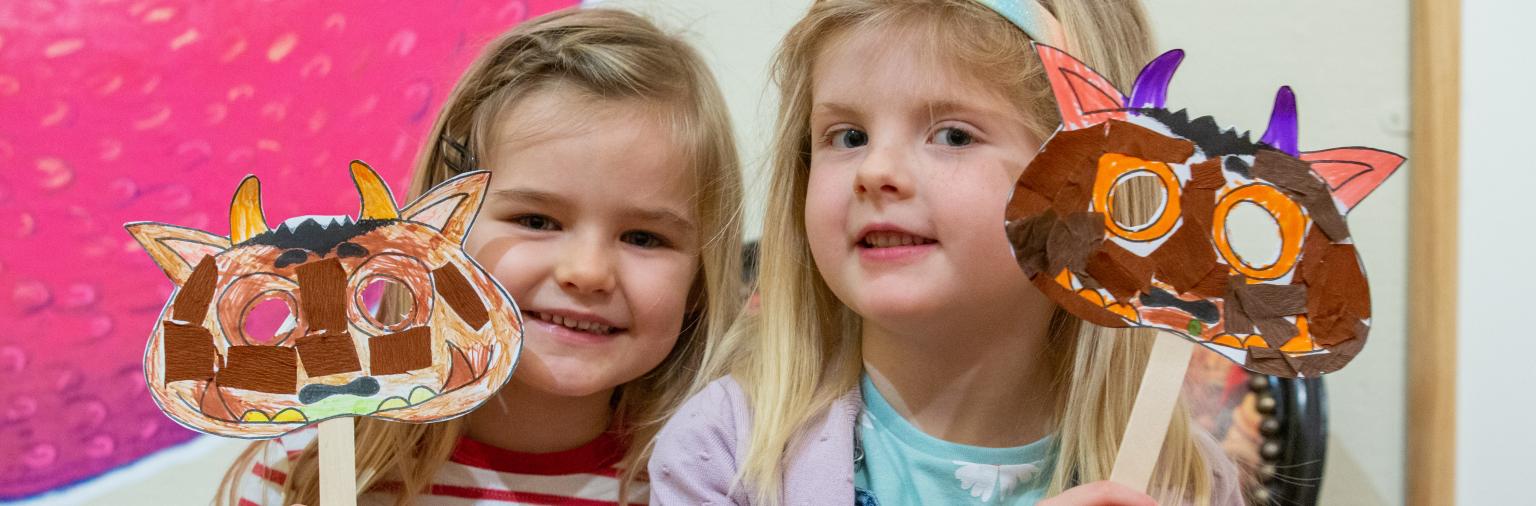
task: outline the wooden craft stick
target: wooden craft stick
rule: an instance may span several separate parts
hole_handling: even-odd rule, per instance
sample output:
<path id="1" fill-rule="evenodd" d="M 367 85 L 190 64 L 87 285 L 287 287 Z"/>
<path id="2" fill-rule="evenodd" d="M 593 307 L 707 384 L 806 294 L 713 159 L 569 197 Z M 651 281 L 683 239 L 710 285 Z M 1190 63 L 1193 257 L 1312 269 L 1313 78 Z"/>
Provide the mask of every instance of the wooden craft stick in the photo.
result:
<path id="1" fill-rule="evenodd" d="M 1185 338 L 1170 333 L 1158 332 L 1110 476 L 1110 480 L 1146 493 L 1170 424 L 1173 409 L 1180 392 L 1195 344 Z"/>
<path id="2" fill-rule="evenodd" d="M 319 436 L 320 506 L 355 506 L 357 497 L 355 463 L 354 432 L 354 417 L 341 417 L 324 421 L 319 424 Z"/>

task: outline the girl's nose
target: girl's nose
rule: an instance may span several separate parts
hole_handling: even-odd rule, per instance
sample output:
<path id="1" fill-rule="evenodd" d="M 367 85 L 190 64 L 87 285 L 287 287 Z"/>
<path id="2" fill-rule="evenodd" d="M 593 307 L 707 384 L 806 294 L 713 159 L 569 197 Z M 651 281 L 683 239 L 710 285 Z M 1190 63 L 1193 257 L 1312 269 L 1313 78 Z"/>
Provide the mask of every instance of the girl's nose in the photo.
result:
<path id="1" fill-rule="evenodd" d="M 564 251 L 555 269 L 555 279 L 562 288 L 580 293 L 608 293 L 614 290 L 616 283 L 615 260 L 613 256 L 615 251 L 613 245 L 596 237 L 579 237 L 572 240 Z"/>
<path id="2" fill-rule="evenodd" d="M 907 168 L 911 160 L 900 150 L 890 145 L 890 147 L 872 149 L 859 165 L 855 177 L 853 190 L 856 195 L 874 198 L 905 199 L 913 196 L 913 184 L 910 173 Z"/>

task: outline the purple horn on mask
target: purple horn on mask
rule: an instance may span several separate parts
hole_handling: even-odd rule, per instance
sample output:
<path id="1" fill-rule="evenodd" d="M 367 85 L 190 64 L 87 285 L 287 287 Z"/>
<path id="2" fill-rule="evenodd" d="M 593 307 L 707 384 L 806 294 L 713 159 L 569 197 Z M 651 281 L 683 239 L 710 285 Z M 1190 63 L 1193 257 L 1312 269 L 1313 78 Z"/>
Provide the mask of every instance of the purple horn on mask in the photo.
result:
<path id="1" fill-rule="evenodd" d="M 1164 53 L 1146 65 L 1137 77 L 1132 92 L 1125 105 L 1130 109 L 1164 108 L 1169 84 L 1173 75 L 1182 61 L 1184 54 L 1182 50 L 1176 49 Z"/>
<path id="2" fill-rule="evenodd" d="M 1292 156 L 1299 156 L 1298 121 L 1296 99 L 1292 90 L 1287 86 L 1282 86 L 1277 93 L 1270 120 L 1267 129 L 1259 141 Z"/>

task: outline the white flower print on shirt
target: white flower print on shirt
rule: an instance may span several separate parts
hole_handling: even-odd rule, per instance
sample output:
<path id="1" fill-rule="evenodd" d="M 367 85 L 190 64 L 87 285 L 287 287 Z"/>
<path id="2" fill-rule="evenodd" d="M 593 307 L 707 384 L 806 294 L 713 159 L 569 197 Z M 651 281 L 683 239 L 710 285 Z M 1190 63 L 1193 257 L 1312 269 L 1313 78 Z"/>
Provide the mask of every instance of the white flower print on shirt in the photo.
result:
<path id="1" fill-rule="evenodd" d="M 1000 501 L 1014 491 L 1019 484 L 1029 482 L 1036 478 L 1040 472 L 1039 462 L 1024 464 L 998 465 L 971 463 L 957 460 L 952 462 L 958 466 L 954 475 L 960 482 L 960 487 L 983 502 L 990 502 L 995 491 Z"/>

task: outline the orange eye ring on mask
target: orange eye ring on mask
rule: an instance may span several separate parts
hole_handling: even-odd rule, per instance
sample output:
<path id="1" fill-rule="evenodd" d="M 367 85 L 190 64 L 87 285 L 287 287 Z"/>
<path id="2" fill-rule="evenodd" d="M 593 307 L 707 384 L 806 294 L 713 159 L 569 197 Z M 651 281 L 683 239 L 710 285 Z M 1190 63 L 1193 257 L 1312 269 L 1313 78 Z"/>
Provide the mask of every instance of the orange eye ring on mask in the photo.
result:
<path id="1" fill-rule="evenodd" d="M 1233 190 L 1222 196 L 1215 208 L 1212 233 L 1216 247 L 1227 264 L 1249 278 L 1264 280 L 1278 279 L 1291 271 L 1298 260 L 1307 219 L 1299 205 L 1272 186 L 1261 184 L 1251 184 Z M 1232 248 L 1227 231 L 1227 220 L 1234 207 L 1241 202 L 1250 202 L 1261 207 L 1276 223 L 1281 236 L 1281 250 L 1276 260 L 1268 265 L 1255 266 L 1246 261 Z"/>
<path id="2" fill-rule="evenodd" d="M 1106 153 L 1100 157 L 1093 193 L 1094 209 L 1105 213 L 1105 227 L 1116 236 L 1132 241 L 1141 242 L 1153 241 L 1169 233 L 1178 221 L 1181 214 L 1179 183 L 1175 174 L 1167 164 L 1114 153 Z M 1113 200 L 1110 195 L 1120 183 L 1143 173 L 1155 176 L 1164 189 L 1164 199 L 1157 211 L 1158 215 L 1141 227 L 1127 228 L 1114 219 Z"/>

